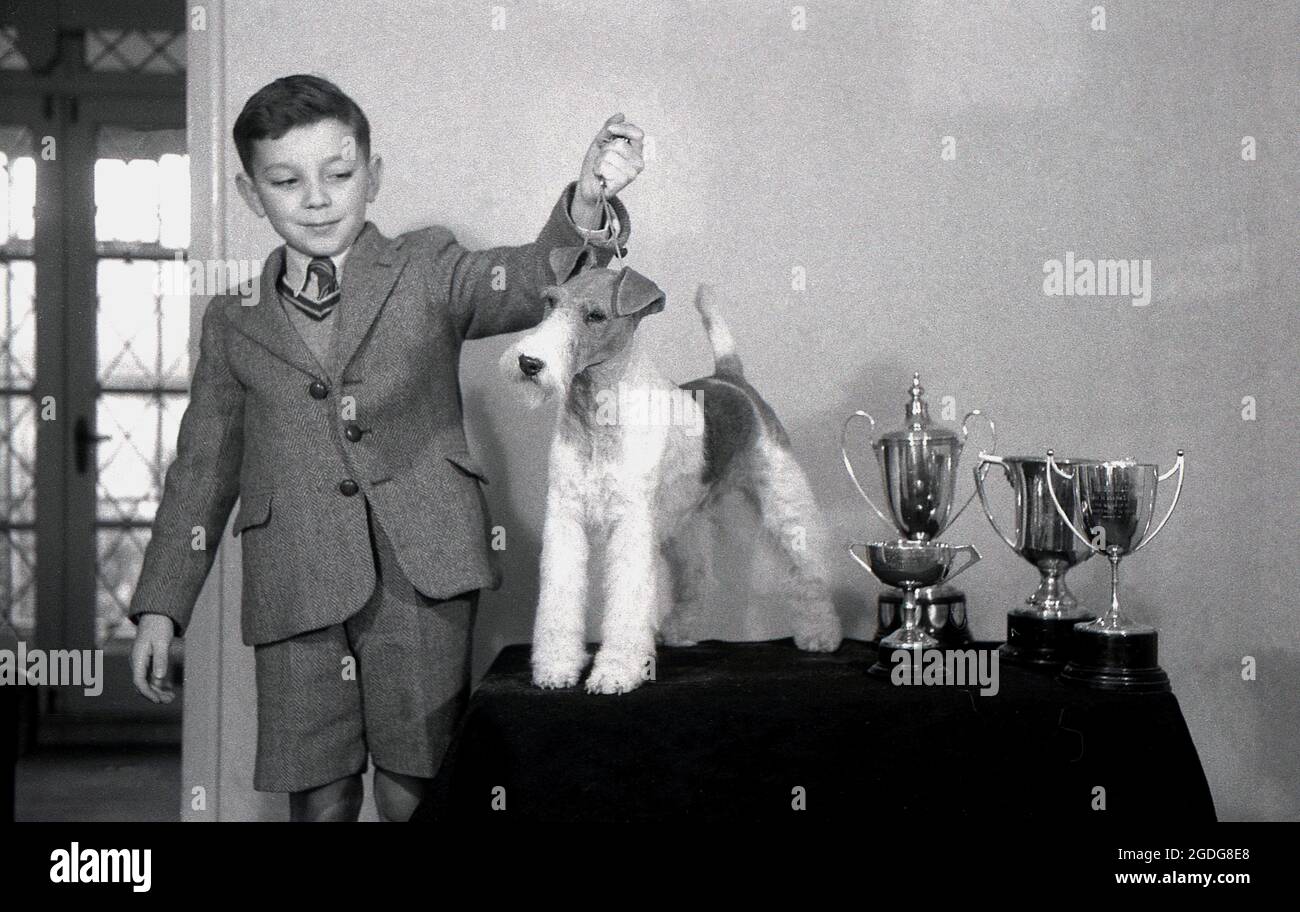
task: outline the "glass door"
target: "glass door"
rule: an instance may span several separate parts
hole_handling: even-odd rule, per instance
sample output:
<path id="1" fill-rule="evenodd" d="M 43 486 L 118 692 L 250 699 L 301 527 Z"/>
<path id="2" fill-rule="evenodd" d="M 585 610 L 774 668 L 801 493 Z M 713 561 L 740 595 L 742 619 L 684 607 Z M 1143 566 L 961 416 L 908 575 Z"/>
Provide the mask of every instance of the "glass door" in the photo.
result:
<path id="1" fill-rule="evenodd" d="M 184 94 L 185 33 L 173 24 L 168 28 L 59 28 L 54 62 L 43 69 L 25 60 L 21 33 L 0 27 L 0 640 L 23 640 L 31 650 L 103 649 L 102 692 L 91 697 L 78 687 L 42 688 L 41 712 L 179 718 L 181 702 L 159 707 L 136 695 L 129 680 L 129 652 L 136 628 L 124 617 L 134 589 L 188 394 L 190 313 L 185 251 L 189 243 L 189 183 Z"/>
<path id="2" fill-rule="evenodd" d="M 72 420 L 71 458 L 67 470 L 67 629 L 78 640 L 105 649 L 105 705 L 115 704 L 118 684 L 135 706 L 124 664 L 136 628 L 125 616 L 139 573 L 188 396 L 190 315 L 188 272 L 184 256 L 189 243 L 189 173 L 183 101 L 101 98 L 70 127 L 75 153 L 68 173 L 81 187 L 67 195 L 68 247 L 79 255 L 69 258 L 65 375 Z"/>

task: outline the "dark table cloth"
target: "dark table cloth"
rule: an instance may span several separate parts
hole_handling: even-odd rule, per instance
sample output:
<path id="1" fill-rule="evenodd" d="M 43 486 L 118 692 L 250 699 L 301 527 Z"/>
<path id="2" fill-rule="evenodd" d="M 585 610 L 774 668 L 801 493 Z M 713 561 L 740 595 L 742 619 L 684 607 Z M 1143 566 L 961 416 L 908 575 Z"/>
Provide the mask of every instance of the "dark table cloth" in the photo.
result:
<path id="1" fill-rule="evenodd" d="M 790 640 L 752 643 L 706 642 L 693 647 L 659 649 L 655 680 L 628 694 L 596 697 L 577 687 L 560 691 L 535 689 L 530 681 L 527 644 L 504 648 L 477 689 L 431 792 L 413 817 L 418 821 L 480 819 L 554 821 L 845 819 L 862 824 L 968 817 L 981 824 L 999 820 L 1108 823 L 1120 820 L 1215 821 L 1213 798 L 1175 695 L 1136 695 L 1099 692 L 1060 683 L 1051 675 L 1000 663 L 998 694 L 983 697 L 976 686 L 898 686 L 867 674 L 876 648 L 850 639 L 834 654 L 801 653 Z M 1104 789 L 1105 810 L 1094 810 L 1099 789 Z"/>
<path id="2" fill-rule="evenodd" d="M 20 718 L 19 708 L 20 698 L 19 687 L 11 685 L 0 685 L 0 822 L 10 822 L 14 821 L 15 805 L 15 779 Z"/>

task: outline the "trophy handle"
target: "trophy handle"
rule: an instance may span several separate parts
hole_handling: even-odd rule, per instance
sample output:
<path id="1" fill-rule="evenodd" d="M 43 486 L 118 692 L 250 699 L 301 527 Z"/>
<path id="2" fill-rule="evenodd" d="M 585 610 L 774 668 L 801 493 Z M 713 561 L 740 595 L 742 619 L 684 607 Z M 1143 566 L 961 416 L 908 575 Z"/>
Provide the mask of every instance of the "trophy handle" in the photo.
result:
<path id="1" fill-rule="evenodd" d="M 1100 554 L 1105 552 L 1094 544 L 1076 528 L 1069 516 L 1062 507 L 1056 494 L 1052 475 L 1058 474 L 1065 478 L 1075 477 L 1070 473 L 1063 472 L 1055 463 L 1053 450 L 1047 450 L 1046 462 L 1048 470 L 1045 478 L 1051 499 L 1060 517 L 1070 529 L 1075 536 L 1089 548 L 1092 553 Z"/>
<path id="2" fill-rule="evenodd" d="M 979 456 L 980 463 L 973 470 L 975 479 L 976 489 L 980 499 L 982 509 L 997 534 L 1013 551 L 1017 550 L 1015 543 L 1003 533 L 995 519 L 984 488 L 984 482 L 989 464 L 998 464 L 1010 480 L 1010 470 L 1005 460 L 992 454 L 981 452 Z"/>
<path id="3" fill-rule="evenodd" d="M 876 422 L 866 411 L 858 410 L 847 417 L 842 426 L 841 441 L 841 454 L 846 469 L 857 491 L 886 526 L 892 529 L 897 529 L 896 525 L 879 509 L 862 487 L 859 482 L 847 452 L 847 433 L 849 426 L 853 419 L 859 417 L 864 418 L 870 422 L 871 432 L 874 438 Z"/>
<path id="4" fill-rule="evenodd" d="M 985 414 L 979 409 L 975 409 L 966 414 L 961 427 L 962 443 L 964 447 L 968 434 L 967 424 L 972 417 L 978 417 L 987 422 L 991 432 L 992 439 L 989 453 L 996 450 L 996 427 L 992 418 Z M 956 522 L 959 517 L 975 498 L 978 491 L 978 482 L 976 488 L 957 511 L 944 526 L 945 530 Z M 982 450 L 980 456 L 987 455 Z"/>
<path id="5" fill-rule="evenodd" d="M 1154 530 L 1137 544 L 1131 553 L 1135 553 L 1155 538 L 1160 532 L 1170 518 L 1177 504 L 1182 488 L 1185 475 L 1185 466 L 1184 451 L 1178 449 L 1176 465 L 1167 472 L 1158 476 L 1158 482 L 1163 482 L 1177 472 L 1178 478 L 1174 496 L 1167 513 Z"/>
<path id="6" fill-rule="evenodd" d="M 952 580 L 981 560 L 981 556 L 977 549 L 971 545 L 964 545 L 962 546 L 953 548 L 954 552 L 967 555 L 968 560 L 955 571 L 949 573 L 944 581 L 946 583 Z"/>
<path id="7" fill-rule="evenodd" d="M 880 581 L 878 577 L 867 563 L 860 558 L 853 549 L 853 543 L 847 543 L 846 546 L 851 557 L 861 566 L 867 571 L 870 576 Z"/>

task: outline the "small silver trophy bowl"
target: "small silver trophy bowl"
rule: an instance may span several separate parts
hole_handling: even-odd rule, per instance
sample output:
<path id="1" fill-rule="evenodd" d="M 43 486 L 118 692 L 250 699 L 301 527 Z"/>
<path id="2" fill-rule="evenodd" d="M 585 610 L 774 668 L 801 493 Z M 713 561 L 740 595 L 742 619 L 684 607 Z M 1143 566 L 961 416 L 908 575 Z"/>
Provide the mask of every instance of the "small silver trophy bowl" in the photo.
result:
<path id="1" fill-rule="evenodd" d="M 1035 566 L 1040 572 L 1039 586 L 1022 604 L 1008 611 L 1007 642 L 1000 650 L 1003 659 L 1013 663 L 1059 669 L 1066 661 L 1074 623 L 1093 619 L 1096 615 L 1081 607 L 1065 583 L 1066 571 L 1093 556 L 1093 550 L 1080 542 L 1057 510 L 1047 490 L 1048 468 L 1045 457 L 1021 456 L 1001 457 L 982 452 L 974 469 L 976 487 L 984 513 L 998 536 L 1016 553 Z M 1015 500 L 1011 535 L 1006 535 L 995 516 L 986 485 L 989 469 L 996 464 L 1013 490 Z M 1074 481 L 1072 475 L 1057 481 L 1064 504 L 1075 504 Z M 1086 459 L 1056 459 L 1056 464 L 1067 469 L 1097 461 Z M 1076 525 L 1083 520 L 1076 508 L 1072 519 Z"/>
<path id="2" fill-rule="evenodd" d="M 904 595 L 902 606 L 902 626 L 880 640 L 878 660 L 872 671 L 887 671 L 895 650 L 919 650 L 938 647 L 940 641 L 920 625 L 920 607 L 917 596 L 919 590 L 943 584 L 959 575 L 981 559 L 979 552 L 971 545 L 955 546 L 944 543 L 898 540 L 863 545 L 865 559 L 855 552 L 853 543 L 848 545 L 849 555 L 872 576 L 885 585 L 900 588 Z M 966 561 L 954 567 L 954 562 L 959 555 L 965 555 Z"/>
<path id="3" fill-rule="evenodd" d="M 1050 449 L 1047 453 L 1048 492 L 1058 513 L 1079 541 L 1095 553 L 1106 555 L 1111 567 L 1111 603 L 1104 615 L 1093 621 L 1075 625 L 1070 660 L 1060 674 L 1063 680 L 1109 690 L 1158 691 L 1169 690 L 1168 677 L 1158 664 L 1158 635 L 1154 627 L 1134 622 L 1124 615 L 1119 598 L 1118 572 L 1121 559 L 1144 548 L 1161 532 L 1177 506 L 1185 475 L 1184 451 L 1178 450 L 1175 466 L 1162 474 L 1158 466 L 1125 460 L 1078 464 L 1065 471 Z M 1169 510 L 1152 530 L 1159 485 L 1177 473 L 1178 479 Z M 1068 510 L 1055 490 L 1057 478 L 1073 481 L 1074 497 Z M 1077 513 L 1083 530 L 1071 517 Z"/>

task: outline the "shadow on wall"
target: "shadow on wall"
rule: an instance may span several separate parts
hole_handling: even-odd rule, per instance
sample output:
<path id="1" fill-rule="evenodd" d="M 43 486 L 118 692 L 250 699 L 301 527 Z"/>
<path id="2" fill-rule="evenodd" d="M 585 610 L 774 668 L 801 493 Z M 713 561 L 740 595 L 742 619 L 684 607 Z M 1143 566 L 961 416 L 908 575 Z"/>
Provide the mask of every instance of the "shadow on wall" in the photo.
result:
<path id="1" fill-rule="evenodd" d="M 540 523 L 525 521 L 504 456 L 506 442 L 498 431 L 497 422 L 480 387 L 473 386 L 462 389 L 467 432 L 471 435 L 470 448 L 486 468 L 488 483 L 484 488 L 490 514 L 489 521 L 494 537 L 504 534 L 504 548 L 498 554 L 503 579 L 499 591 L 483 590 L 480 597 L 474 640 L 473 674 L 476 684 L 505 645 L 531 641 L 533 615 L 538 593 L 538 558 L 540 554 Z M 484 416 L 481 420 L 470 420 L 470 415 Z M 531 480 L 519 479 L 521 485 L 531 484 Z"/>

